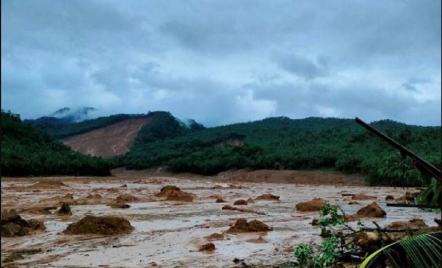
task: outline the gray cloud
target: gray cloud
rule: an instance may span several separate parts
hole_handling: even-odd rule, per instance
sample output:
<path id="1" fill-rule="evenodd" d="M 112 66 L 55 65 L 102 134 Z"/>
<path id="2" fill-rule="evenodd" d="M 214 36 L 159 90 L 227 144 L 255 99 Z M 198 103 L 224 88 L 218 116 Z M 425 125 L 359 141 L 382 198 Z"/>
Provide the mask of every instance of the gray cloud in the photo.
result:
<path id="1" fill-rule="evenodd" d="M 295 1 L 170 1 L 62 0 L 57 1 L 41 0 L 2 1 L 2 72 L 2 108 L 19 113 L 25 118 L 34 118 L 49 114 L 62 107 L 94 106 L 101 115 L 116 113 L 144 113 L 150 110 L 168 110 L 178 117 L 195 119 L 209 126 L 252 120 L 281 115 L 297 118 L 312 116 L 360 117 L 370 121 L 388 118 L 413 124 L 440 125 L 441 74 L 441 47 L 440 1 Z"/>
<path id="2" fill-rule="evenodd" d="M 285 54 L 279 54 L 275 56 L 275 61 L 278 66 L 283 69 L 298 76 L 309 80 L 313 79 L 317 77 L 326 76 L 328 72 L 327 67 L 327 61 L 322 57 L 319 64 L 301 56 L 290 54 L 283 53 Z"/>

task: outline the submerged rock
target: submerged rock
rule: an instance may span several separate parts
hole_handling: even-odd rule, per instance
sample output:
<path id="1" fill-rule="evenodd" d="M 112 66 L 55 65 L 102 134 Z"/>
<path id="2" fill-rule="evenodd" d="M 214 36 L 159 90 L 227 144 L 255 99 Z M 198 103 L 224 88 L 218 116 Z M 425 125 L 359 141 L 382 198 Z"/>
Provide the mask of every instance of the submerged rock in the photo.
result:
<path id="1" fill-rule="evenodd" d="M 248 205 L 247 201 L 242 199 L 238 199 L 240 200 L 236 200 L 233 205 Z"/>
<path id="2" fill-rule="evenodd" d="M 33 231 L 45 230 L 44 222 L 36 220 L 31 220 L 27 221 L 23 219 L 20 215 L 13 211 L 8 212 L 2 212 L 1 219 L 1 237 L 5 237 L 24 236 L 29 234 Z"/>
<path id="3" fill-rule="evenodd" d="M 225 203 L 226 201 L 221 198 L 217 198 L 216 201 L 216 203 Z"/>
<path id="4" fill-rule="evenodd" d="M 126 234 L 130 233 L 134 229 L 131 225 L 129 221 L 123 218 L 119 217 L 115 217 L 105 216 L 101 217 L 91 216 L 86 216 L 78 222 L 70 224 L 67 228 L 63 233 L 70 235 L 95 234 L 104 235 L 111 235 Z"/>
<path id="5" fill-rule="evenodd" d="M 249 222 L 244 218 L 241 218 L 236 221 L 235 225 L 229 228 L 227 232 L 231 233 L 252 232 L 264 232 L 271 231 L 272 229 L 262 222 L 258 220 L 253 220 Z"/>
<path id="6" fill-rule="evenodd" d="M 409 221 L 401 221 L 393 222 L 388 225 L 385 227 L 386 229 L 399 230 L 413 229 L 417 228 L 428 227 L 428 225 L 421 219 L 413 219 Z"/>
<path id="7" fill-rule="evenodd" d="M 303 212 L 314 211 L 319 211 L 326 203 L 323 199 L 319 198 L 315 198 L 310 201 L 298 203 L 296 206 L 296 210 L 299 211 Z"/>
<path id="8" fill-rule="evenodd" d="M 362 217 L 374 217 L 381 218 L 386 216 L 386 212 L 375 202 L 374 202 L 364 207 L 357 211 L 356 215 Z"/>
<path id="9" fill-rule="evenodd" d="M 134 196 L 130 194 L 121 194 L 123 195 L 119 195 L 116 199 L 117 203 L 120 202 L 120 203 L 129 202 L 137 201 L 139 199 Z"/>
<path id="10" fill-rule="evenodd" d="M 203 245 L 199 248 L 199 251 L 214 251 L 215 249 L 215 245 L 212 243 L 208 243 Z"/>
<path id="11" fill-rule="evenodd" d="M 374 196 L 370 196 L 362 193 L 360 194 L 354 194 L 351 199 L 354 200 L 372 200 L 377 198 Z"/>
<path id="12" fill-rule="evenodd" d="M 260 196 L 259 195 L 256 199 L 255 197 L 255 200 L 270 200 L 279 201 L 280 197 L 281 196 L 277 196 L 272 194 L 264 194 Z"/>
<path id="13" fill-rule="evenodd" d="M 70 215 L 68 216 L 72 215 L 72 213 L 70 207 L 68 203 L 63 203 L 61 207 L 55 214 L 58 215 Z"/>
<path id="14" fill-rule="evenodd" d="M 168 201 L 176 201 L 189 202 L 193 202 L 193 197 L 191 194 L 184 192 L 178 187 L 171 185 L 169 185 L 162 188 L 159 193 L 155 194 L 156 197 L 166 197 L 167 202 Z"/>
<path id="15" fill-rule="evenodd" d="M 391 195 L 387 195 L 385 199 L 387 201 L 393 201 L 395 198 Z"/>

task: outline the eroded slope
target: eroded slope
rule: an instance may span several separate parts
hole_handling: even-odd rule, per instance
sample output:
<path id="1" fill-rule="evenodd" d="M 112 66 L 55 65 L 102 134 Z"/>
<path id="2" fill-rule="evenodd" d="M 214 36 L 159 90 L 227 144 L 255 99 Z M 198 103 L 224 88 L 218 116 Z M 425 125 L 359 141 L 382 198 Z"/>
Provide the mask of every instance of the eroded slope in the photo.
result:
<path id="1" fill-rule="evenodd" d="M 151 118 L 145 117 L 143 118 L 131 118 L 105 127 L 82 134 L 63 139 L 62 142 L 76 151 L 84 154 L 88 154 L 93 156 L 110 157 L 124 154 L 128 152 L 138 133 L 141 128 L 151 121 Z"/>

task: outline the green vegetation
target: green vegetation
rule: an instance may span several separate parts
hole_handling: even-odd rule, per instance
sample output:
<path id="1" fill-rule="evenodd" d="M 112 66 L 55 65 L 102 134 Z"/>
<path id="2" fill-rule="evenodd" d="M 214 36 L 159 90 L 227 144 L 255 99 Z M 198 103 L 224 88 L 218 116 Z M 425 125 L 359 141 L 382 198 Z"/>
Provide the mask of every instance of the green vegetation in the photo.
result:
<path id="1" fill-rule="evenodd" d="M 344 228 L 353 230 L 349 226 L 345 224 L 344 216 L 339 214 L 339 207 L 327 204 L 321 208 L 320 213 L 321 218 L 318 220 L 318 224 L 322 226 L 321 236 L 327 236 L 323 241 L 321 246 L 319 249 L 315 249 L 311 244 L 299 244 L 294 251 L 295 258 L 297 257 L 300 268 L 318 268 L 335 267 L 339 257 L 343 255 L 344 251 L 344 245 L 345 243 L 343 231 Z M 335 231 L 334 226 L 342 228 Z"/>
<path id="2" fill-rule="evenodd" d="M 110 170 L 113 165 L 111 161 L 105 160 L 101 158 L 86 156 L 73 151 L 68 147 L 57 141 L 52 140 L 48 135 L 35 129 L 21 121 L 19 116 L 11 113 L 2 111 L 1 116 L 1 128 L 2 132 L 1 141 L 1 168 L 2 176 L 34 176 L 57 175 L 90 175 L 103 176 L 110 175 Z"/>
<path id="3" fill-rule="evenodd" d="M 141 169 L 167 165 L 174 172 L 189 172 L 210 175 L 230 169 L 250 168 L 257 169 L 331 169 L 348 173 L 360 173 L 369 175 L 370 183 L 376 185 L 395 185 L 422 186 L 421 175 L 408 160 L 398 159 L 396 151 L 385 143 L 366 131 L 350 119 L 322 118 L 310 118 L 295 120 L 284 117 L 278 117 L 254 122 L 237 124 L 194 131 L 182 131 L 175 125 L 158 120 L 155 124 L 142 131 L 135 144 L 128 154 L 120 160 L 120 164 L 130 169 Z M 434 164 L 439 164 L 441 157 L 441 127 L 424 127 L 407 125 L 384 119 L 370 125 L 383 132 L 422 157 Z"/>
<path id="4" fill-rule="evenodd" d="M 130 169 L 141 169 L 167 165 L 171 171 L 212 175 L 226 170 L 243 168 L 260 169 L 327 170 L 348 173 L 358 173 L 368 175 L 370 184 L 375 185 L 416 186 L 427 186 L 431 181 L 422 179 L 420 174 L 409 159 L 404 159 L 391 147 L 365 130 L 350 119 L 324 118 L 310 118 L 294 120 L 285 117 L 271 118 L 253 122 L 236 124 L 206 129 L 191 119 L 188 128 L 168 112 L 150 112 L 146 114 L 131 115 L 121 114 L 89 120 L 78 123 L 67 123 L 60 119 L 48 117 L 27 121 L 28 124 L 42 130 L 55 138 L 59 139 L 83 133 L 131 118 L 142 117 L 150 117 L 150 123 L 143 127 L 138 134 L 133 146 L 128 154 L 114 158 L 116 166 L 124 166 Z M 371 125 L 433 164 L 439 165 L 441 157 L 441 127 L 431 127 L 412 126 L 388 120 L 373 122 Z"/>
<path id="5" fill-rule="evenodd" d="M 371 234 L 376 234 L 379 238 L 378 250 L 374 249 L 369 249 L 361 245 L 355 238 L 363 232 L 361 229 L 357 230 L 350 227 L 344 220 L 345 215 L 340 207 L 335 205 L 325 204 L 320 211 L 320 218 L 317 223 L 322 227 L 321 236 L 326 237 L 320 246 L 313 244 L 308 244 L 302 243 L 297 246 L 293 253 L 297 260 L 300 268 L 319 268 L 338 267 L 338 261 L 354 262 L 363 259 L 363 262 L 357 267 L 362 268 L 386 267 L 401 268 L 405 267 L 410 268 L 439 267 L 442 255 L 441 246 L 441 231 L 414 235 L 410 232 L 404 232 L 403 237 L 395 242 L 392 242 L 390 235 L 379 228 Z M 367 250 L 373 250 L 371 255 L 367 256 Z M 386 242 L 382 237 L 390 239 L 390 242 Z M 358 227 L 363 226 L 363 223 L 358 222 Z"/>
<path id="6" fill-rule="evenodd" d="M 139 131 L 134 143 L 134 148 L 142 144 L 177 136 L 182 135 L 191 131 L 185 127 L 181 124 L 168 112 L 151 112 L 147 115 L 151 118 L 151 121 Z"/>

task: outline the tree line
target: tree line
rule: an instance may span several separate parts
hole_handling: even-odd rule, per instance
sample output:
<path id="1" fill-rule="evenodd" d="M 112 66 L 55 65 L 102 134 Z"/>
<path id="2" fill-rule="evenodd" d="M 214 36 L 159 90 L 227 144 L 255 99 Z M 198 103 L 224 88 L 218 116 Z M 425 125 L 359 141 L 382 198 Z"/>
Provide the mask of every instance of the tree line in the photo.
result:
<path id="1" fill-rule="evenodd" d="M 177 172 L 190 172 L 207 175 L 213 175 L 225 170 L 246 168 L 257 169 L 285 169 L 308 170 L 326 169 L 350 173 L 359 173 L 368 175 L 370 183 L 374 185 L 412 185 L 421 186 L 420 174 L 408 160 L 402 160 L 395 150 L 363 129 L 352 120 L 333 118 L 310 118 L 293 120 L 285 117 L 278 117 L 247 123 L 236 124 L 184 133 L 136 143 L 127 155 L 118 160 L 120 165 L 132 169 L 141 169 L 159 166 L 168 166 L 170 170 Z M 424 127 L 407 125 L 390 120 L 383 120 L 370 124 L 435 165 L 439 165 L 441 157 L 441 127 Z M 241 141 L 235 145 L 231 140 Z"/>
<path id="2" fill-rule="evenodd" d="M 97 157 L 86 156 L 73 151 L 62 143 L 51 138 L 48 134 L 38 130 L 22 122 L 19 115 L 9 112 L 1 111 L 1 176 L 47 176 L 51 175 L 104 176 L 110 175 L 110 171 L 114 164 L 112 160 L 107 160 Z"/>

